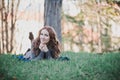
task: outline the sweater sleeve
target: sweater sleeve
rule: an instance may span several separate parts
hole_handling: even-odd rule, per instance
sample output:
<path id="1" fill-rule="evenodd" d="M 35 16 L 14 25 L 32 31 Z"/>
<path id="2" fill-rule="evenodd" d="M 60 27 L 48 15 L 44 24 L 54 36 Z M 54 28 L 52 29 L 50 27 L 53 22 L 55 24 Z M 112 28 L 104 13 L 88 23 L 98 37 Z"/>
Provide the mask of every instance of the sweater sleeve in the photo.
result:
<path id="1" fill-rule="evenodd" d="M 52 57 L 52 55 L 50 54 L 52 54 L 50 50 L 46 51 L 48 52 L 40 51 L 40 54 L 34 59 L 36 60 L 49 59 L 53 58 Z"/>

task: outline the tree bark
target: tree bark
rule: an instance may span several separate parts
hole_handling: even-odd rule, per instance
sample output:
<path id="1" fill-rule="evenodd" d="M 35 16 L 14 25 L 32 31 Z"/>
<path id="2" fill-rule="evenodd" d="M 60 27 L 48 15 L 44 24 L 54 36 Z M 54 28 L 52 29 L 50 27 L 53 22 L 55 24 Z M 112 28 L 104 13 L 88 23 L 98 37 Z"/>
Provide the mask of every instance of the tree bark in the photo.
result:
<path id="1" fill-rule="evenodd" d="M 61 29 L 61 10 L 62 4 L 62 0 L 45 0 L 44 7 L 44 25 L 48 25 L 53 27 L 57 33 L 57 36 L 60 42 L 62 42 Z"/>
<path id="2" fill-rule="evenodd" d="M 98 23 L 96 24 L 98 24 L 98 28 L 99 38 L 98 44 L 99 50 L 98 48 L 99 53 L 102 53 L 102 48 L 101 35 L 101 28 L 102 30 L 101 26 L 102 28 L 101 24 L 100 20 L 101 22 L 100 11 L 98 11 L 97 15 L 97 19 Z"/>
<path id="3" fill-rule="evenodd" d="M 14 4 L 15 4 L 15 0 L 8 0 L 8 2 L 6 4 L 8 6 L 5 6 L 5 2 L 4 0 L 0 0 L 0 11 L 1 15 L 0 13 L 1 17 L 1 23 L 0 32 L 3 34 L 0 34 L 0 53 L 11 53 L 13 50 L 15 45 L 14 42 L 15 44 L 14 39 L 14 37 L 15 33 L 14 35 L 15 28 L 15 24 L 17 19 L 17 15 L 18 7 L 20 3 L 20 0 L 18 0 L 16 7 Z M 11 24 L 10 21 L 8 19 L 8 15 L 11 11 Z M 10 22 L 11 26 L 8 25 Z"/>
<path id="4" fill-rule="evenodd" d="M 2 52 L 2 8 L 3 8 L 2 4 L 2 0 L 0 0 L 0 10 L 1 22 L 0 33 L 1 33 L 0 36 L 0 55 Z"/>
<path id="5" fill-rule="evenodd" d="M 5 14 L 5 34 L 6 46 L 5 44 L 6 48 L 6 52 L 10 51 L 9 50 L 8 47 L 9 43 L 8 38 L 9 38 L 8 33 L 8 20 L 7 19 L 9 11 L 9 0 L 8 1 L 7 6 L 4 16 Z"/>
<path id="6" fill-rule="evenodd" d="M 4 14 L 3 16 L 4 12 L 4 0 L 2 0 L 1 3 L 1 34 L 2 32 L 1 37 L 1 53 L 4 53 L 5 51 L 4 36 L 4 24 L 3 26 L 4 20 Z"/>
<path id="7" fill-rule="evenodd" d="M 17 5 L 15 9 L 14 11 L 14 9 L 15 5 L 14 7 L 14 0 L 12 0 L 11 7 L 11 31 L 10 29 L 11 33 L 11 34 L 10 38 L 11 37 L 10 41 L 11 45 L 10 43 L 10 48 L 9 52 L 12 52 L 14 47 L 13 48 L 14 44 L 13 40 L 14 42 L 14 38 L 15 34 L 14 35 L 15 30 L 15 26 L 17 18 L 17 14 L 19 5 L 20 4 L 20 0 L 18 0 Z M 13 13 L 16 12 L 15 14 Z"/>

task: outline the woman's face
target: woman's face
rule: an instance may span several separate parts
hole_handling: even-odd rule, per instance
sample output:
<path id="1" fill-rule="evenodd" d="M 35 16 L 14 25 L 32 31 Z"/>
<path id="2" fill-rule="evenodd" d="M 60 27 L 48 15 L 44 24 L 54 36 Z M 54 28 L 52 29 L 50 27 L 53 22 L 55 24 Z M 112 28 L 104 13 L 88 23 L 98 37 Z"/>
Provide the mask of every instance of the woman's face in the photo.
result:
<path id="1" fill-rule="evenodd" d="M 40 39 L 41 43 L 45 44 L 49 42 L 50 38 L 49 33 L 46 29 L 43 29 L 40 34 Z"/>

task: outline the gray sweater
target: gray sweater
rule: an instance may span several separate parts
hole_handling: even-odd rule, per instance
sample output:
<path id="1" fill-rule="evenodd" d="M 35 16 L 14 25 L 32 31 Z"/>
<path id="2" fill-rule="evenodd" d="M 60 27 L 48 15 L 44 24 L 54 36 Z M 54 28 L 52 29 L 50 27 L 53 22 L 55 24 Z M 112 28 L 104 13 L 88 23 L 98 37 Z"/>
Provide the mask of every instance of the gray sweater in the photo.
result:
<path id="1" fill-rule="evenodd" d="M 46 51 L 48 52 L 40 51 L 40 52 L 38 56 L 35 56 L 34 52 L 31 50 L 27 52 L 23 57 L 30 60 L 33 60 L 31 59 L 36 60 L 48 59 L 52 59 L 52 54 L 53 54 L 51 50 Z"/>

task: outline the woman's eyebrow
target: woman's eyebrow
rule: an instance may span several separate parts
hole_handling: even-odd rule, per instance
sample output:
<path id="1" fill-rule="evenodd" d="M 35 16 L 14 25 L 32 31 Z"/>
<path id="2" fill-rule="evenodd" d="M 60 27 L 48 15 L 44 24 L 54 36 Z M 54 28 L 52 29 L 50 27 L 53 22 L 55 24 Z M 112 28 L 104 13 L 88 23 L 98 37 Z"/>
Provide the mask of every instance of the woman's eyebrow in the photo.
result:
<path id="1" fill-rule="evenodd" d="M 42 34 L 44 33 L 39 33 Z"/>

